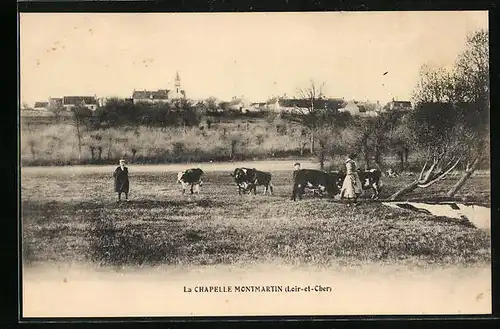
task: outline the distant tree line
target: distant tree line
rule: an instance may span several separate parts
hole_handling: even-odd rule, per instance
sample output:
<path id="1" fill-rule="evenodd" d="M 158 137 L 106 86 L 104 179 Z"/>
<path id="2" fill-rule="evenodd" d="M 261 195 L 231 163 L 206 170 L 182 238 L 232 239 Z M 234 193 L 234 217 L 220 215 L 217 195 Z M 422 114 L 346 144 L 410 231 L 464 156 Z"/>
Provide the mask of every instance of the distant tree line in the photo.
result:
<path id="1" fill-rule="evenodd" d="M 80 124 L 86 124 L 90 127 L 97 128 L 105 128 L 132 125 L 141 125 L 151 127 L 167 127 L 171 126 L 184 127 L 191 127 L 200 125 L 204 117 L 231 118 L 237 118 L 241 117 L 252 118 L 262 118 L 268 115 L 268 111 L 260 111 L 244 112 L 241 110 L 234 110 L 229 108 L 222 103 L 218 105 L 211 102 L 193 102 L 186 99 L 176 102 L 148 103 L 144 102 L 135 104 L 127 100 L 115 98 L 111 98 L 102 106 L 93 112 L 82 106 L 75 107 L 71 110 L 76 121 Z"/>

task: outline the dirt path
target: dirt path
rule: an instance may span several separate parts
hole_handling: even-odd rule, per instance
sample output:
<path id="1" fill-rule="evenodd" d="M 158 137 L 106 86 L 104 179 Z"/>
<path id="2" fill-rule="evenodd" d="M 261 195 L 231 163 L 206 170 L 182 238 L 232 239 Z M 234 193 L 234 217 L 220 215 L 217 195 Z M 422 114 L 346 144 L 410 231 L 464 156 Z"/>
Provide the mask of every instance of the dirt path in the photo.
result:
<path id="1" fill-rule="evenodd" d="M 131 172 L 176 172 L 184 170 L 188 168 L 198 167 L 207 172 L 214 171 L 231 171 L 238 167 L 248 167 L 266 171 L 286 171 L 293 170 L 293 166 L 296 162 L 300 162 L 303 169 L 319 169 L 319 164 L 315 161 L 303 160 L 268 160 L 250 161 L 228 162 L 217 162 L 166 164 L 137 164 L 131 163 L 127 164 Z M 73 166 L 44 166 L 22 167 L 20 171 L 24 174 L 52 174 L 70 174 L 93 173 L 106 173 L 111 172 L 115 169 L 117 165 L 77 165 Z M 474 176 L 489 176 L 489 170 L 479 170 L 474 173 Z"/>
<path id="2" fill-rule="evenodd" d="M 128 164 L 129 170 L 132 172 L 176 172 L 184 170 L 188 168 L 198 167 L 207 172 L 212 171 L 231 171 L 235 168 L 240 167 L 248 167 L 268 171 L 284 171 L 293 170 L 293 164 L 298 161 L 292 160 L 267 160 L 265 161 L 224 162 L 202 163 L 164 164 L 154 165 L 144 165 Z M 104 173 L 111 172 L 115 169 L 117 165 L 105 165 L 101 166 L 90 165 L 86 166 L 63 166 L 41 167 L 24 167 L 20 169 L 23 174 L 39 173 L 48 174 L 69 174 L 92 173 Z M 311 161 L 300 161 L 302 169 L 318 169 L 320 165 Z"/>

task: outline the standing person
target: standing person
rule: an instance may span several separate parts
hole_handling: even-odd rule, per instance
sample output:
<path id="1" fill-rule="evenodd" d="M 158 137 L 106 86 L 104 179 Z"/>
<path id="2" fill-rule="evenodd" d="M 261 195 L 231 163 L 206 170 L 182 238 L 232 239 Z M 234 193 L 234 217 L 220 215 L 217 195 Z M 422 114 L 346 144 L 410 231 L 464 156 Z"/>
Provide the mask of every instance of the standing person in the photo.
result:
<path id="1" fill-rule="evenodd" d="M 293 178 L 295 181 L 295 176 L 299 169 L 300 171 L 301 167 L 301 164 L 297 162 L 297 163 L 294 164 L 294 167 Z"/>
<path id="2" fill-rule="evenodd" d="M 343 182 L 341 190 L 341 199 L 346 198 L 353 201 L 354 204 L 357 204 L 357 198 L 361 195 L 362 191 L 362 187 L 357 170 L 357 166 L 355 161 L 356 157 L 356 154 L 350 153 L 345 163 L 346 167 L 346 176 Z"/>
<path id="3" fill-rule="evenodd" d="M 118 193 L 118 202 L 122 201 L 121 200 L 121 194 L 124 193 L 125 195 L 125 201 L 129 201 L 128 197 L 129 189 L 129 184 L 128 169 L 125 165 L 125 161 L 124 159 L 120 159 L 119 161 L 119 165 L 115 170 L 113 174 L 114 180 L 114 184 L 115 192 Z"/>

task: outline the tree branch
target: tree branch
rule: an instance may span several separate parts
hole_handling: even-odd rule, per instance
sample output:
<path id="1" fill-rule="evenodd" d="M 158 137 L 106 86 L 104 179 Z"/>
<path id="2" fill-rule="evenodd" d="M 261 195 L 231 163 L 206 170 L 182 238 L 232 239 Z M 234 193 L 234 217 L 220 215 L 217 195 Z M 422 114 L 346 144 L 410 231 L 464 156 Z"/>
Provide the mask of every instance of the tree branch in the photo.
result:
<path id="1" fill-rule="evenodd" d="M 417 186 L 421 188 L 425 188 L 428 187 L 437 182 L 445 179 L 448 174 L 457 166 L 460 161 L 460 159 L 458 159 L 452 167 L 451 167 L 445 172 L 439 175 L 434 179 L 429 182 L 425 183 L 419 183 Z"/>
<path id="2" fill-rule="evenodd" d="M 436 157 L 434 157 L 433 162 L 433 163 L 427 172 L 424 178 L 422 183 L 424 183 L 428 181 L 430 177 L 434 170 L 435 166 L 436 166 L 438 161 Z"/>

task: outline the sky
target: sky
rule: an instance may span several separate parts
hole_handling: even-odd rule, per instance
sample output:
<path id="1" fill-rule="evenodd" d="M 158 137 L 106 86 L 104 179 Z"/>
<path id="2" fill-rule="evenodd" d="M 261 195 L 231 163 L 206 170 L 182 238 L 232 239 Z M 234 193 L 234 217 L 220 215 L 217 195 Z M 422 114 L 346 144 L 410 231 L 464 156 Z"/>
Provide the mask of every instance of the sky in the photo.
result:
<path id="1" fill-rule="evenodd" d="M 133 89 L 173 89 L 175 74 L 179 70 L 182 87 L 190 98 L 200 99 L 213 96 L 224 101 L 240 95 L 251 101 L 264 101 L 275 95 L 296 96 L 298 89 L 307 87 L 311 80 L 319 84 L 324 83 L 325 96 L 386 102 L 393 98 L 401 100 L 409 99 L 417 81 L 421 65 L 451 66 L 463 47 L 467 34 L 481 28 L 488 29 L 488 15 L 486 11 L 464 11 L 392 12 L 209 13 L 20 13 L 20 87 L 21 101 L 32 105 L 37 101 L 45 101 L 49 98 L 76 95 L 96 95 L 100 97 L 131 97 Z"/>

